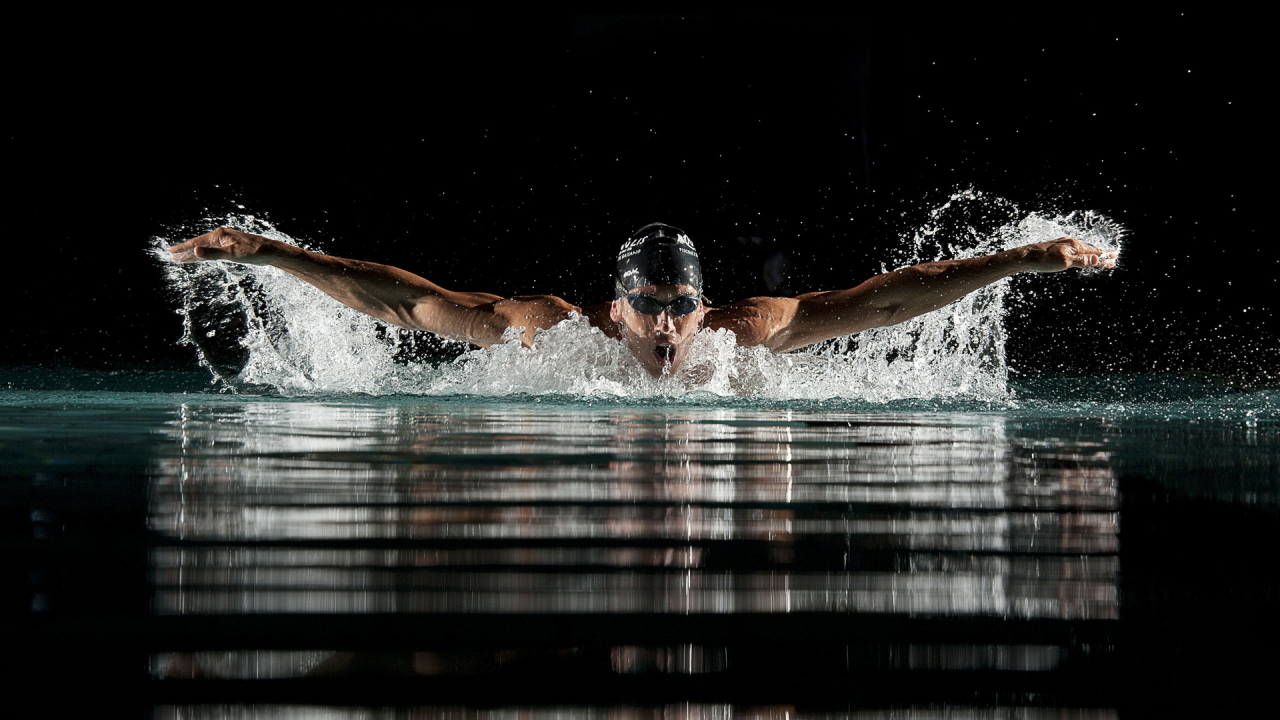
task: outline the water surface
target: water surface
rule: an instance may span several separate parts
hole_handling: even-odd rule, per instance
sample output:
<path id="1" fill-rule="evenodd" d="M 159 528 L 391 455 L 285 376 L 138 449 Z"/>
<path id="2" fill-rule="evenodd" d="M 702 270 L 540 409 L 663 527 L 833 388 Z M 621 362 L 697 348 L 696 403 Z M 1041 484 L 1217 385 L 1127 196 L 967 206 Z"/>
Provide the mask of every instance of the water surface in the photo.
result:
<path id="1" fill-rule="evenodd" d="M 1010 400 L 792 401 L 724 398 L 439 397 L 332 395 L 291 397 L 200 392 L 202 377 L 8 370 L 0 397 L 0 440 L 11 565 L 7 636 L 41 667 L 59 667 L 89 643 L 112 659 L 83 686 L 166 717 L 261 717 L 360 716 L 394 705 L 430 717 L 460 706 L 572 715 L 823 716 L 929 717 L 933 707 L 973 717 L 1117 717 L 1154 703 L 1229 707 L 1237 696 L 1220 690 L 1260 672 L 1239 654 L 1237 635 L 1258 633 L 1276 598 L 1276 571 L 1267 551 L 1276 530 L 1280 426 L 1276 393 L 1163 376 L 1042 377 L 1015 385 Z"/>

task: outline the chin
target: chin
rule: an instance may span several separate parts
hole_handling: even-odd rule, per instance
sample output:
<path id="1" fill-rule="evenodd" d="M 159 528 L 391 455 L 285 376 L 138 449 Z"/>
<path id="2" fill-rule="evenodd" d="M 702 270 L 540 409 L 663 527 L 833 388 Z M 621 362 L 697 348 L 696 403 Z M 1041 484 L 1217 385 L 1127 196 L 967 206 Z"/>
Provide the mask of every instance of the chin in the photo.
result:
<path id="1" fill-rule="evenodd" d="M 684 355 L 682 351 L 687 349 L 668 342 L 645 343 L 637 342 L 627 344 L 635 358 L 648 373 L 655 378 L 675 373 L 683 365 Z"/>
<path id="2" fill-rule="evenodd" d="M 645 358 L 637 358 L 649 374 L 656 378 L 673 374 L 682 366 L 682 359 L 671 358 L 669 361 L 664 361 L 659 358 L 655 357 L 651 359 Z"/>

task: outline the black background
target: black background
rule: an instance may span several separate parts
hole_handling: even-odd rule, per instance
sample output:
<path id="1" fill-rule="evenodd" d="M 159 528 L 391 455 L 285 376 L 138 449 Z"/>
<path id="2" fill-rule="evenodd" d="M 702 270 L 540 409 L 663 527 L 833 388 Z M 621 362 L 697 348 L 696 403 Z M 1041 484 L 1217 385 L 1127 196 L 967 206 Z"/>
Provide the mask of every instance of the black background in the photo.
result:
<path id="1" fill-rule="evenodd" d="M 6 50 L 10 97 L 6 118 L 8 321 L 0 364 L 99 367 L 194 367 L 156 262 L 146 254 L 152 238 L 214 227 L 206 218 L 238 212 L 269 218 L 281 230 L 335 254 L 399 265 L 457 290 L 558 294 L 580 304 L 608 299 L 611 258 L 631 230 L 655 219 L 684 227 L 700 247 L 711 298 L 718 303 L 764 292 L 759 249 L 738 239 L 754 236 L 790 257 L 790 292 L 851 286 L 879 270 L 931 209 L 957 189 L 971 187 L 1031 210 L 1097 210 L 1129 228 L 1122 270 L 1101 277 L 1034 277 L 1040 293 L 1016 305 L 1010 320 L 1014 366 L 1028 370 L 1199 370 L 1257 383 L 1280 368 L 1275 310 L 1280 264 L 1268 234 L 1272 141 L 1263 128 L 1274 83 L 1258 18 L 1167 10 L 1139 19 L 1072 11 L 1000 16 L 890 12 L 834 16 L 505 15 L 266 18 L 224 9 L 201 17 L 107 17 L 31 23 Z"/>

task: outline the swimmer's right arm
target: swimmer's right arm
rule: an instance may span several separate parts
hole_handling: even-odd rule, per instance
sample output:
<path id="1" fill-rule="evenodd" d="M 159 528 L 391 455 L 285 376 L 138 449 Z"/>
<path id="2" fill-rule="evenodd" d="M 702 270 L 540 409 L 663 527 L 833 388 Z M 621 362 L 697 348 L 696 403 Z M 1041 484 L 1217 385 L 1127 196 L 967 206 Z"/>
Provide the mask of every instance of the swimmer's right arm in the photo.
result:
<path id="1" fill-rule="evenodd" d="M 511 323 L 503 314 L 494 310 L 504 299 L 492 294 L 449 291 L 415 274 L 390 266 L 320 254 L 261 236 L 225 228 L 220 229 L 168 248 L 174 260 L 181 263 L 220 260 L 249 264 L 274 266 L 312 285 L 347 306 L 393 325 L 432 332 L 450 338 L 485 346 L 502 342 L 503 333 Z"/>

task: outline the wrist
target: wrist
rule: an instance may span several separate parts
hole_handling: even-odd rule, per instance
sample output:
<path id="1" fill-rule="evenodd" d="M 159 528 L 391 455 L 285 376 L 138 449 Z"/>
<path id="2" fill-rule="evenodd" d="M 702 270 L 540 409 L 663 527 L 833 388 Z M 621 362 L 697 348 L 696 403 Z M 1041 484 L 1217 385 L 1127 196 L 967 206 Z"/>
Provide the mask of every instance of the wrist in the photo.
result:
<path id="1" fill-rule="evenodd" d="M 307 262 L 309 253 L 304 248 L 273 240 L 264 254 L 267 258 L 267 264 L 284 269 L 296 269 Z"/>
<path id="2" fill-rule="evenodd" d="M 1027 261 L 1027 254 L 1022 246 L 1003 251 L 992 256 L 992 265 L 1001 272 L 1002 276 L 1010 276 L 1028 270 Z"/>

